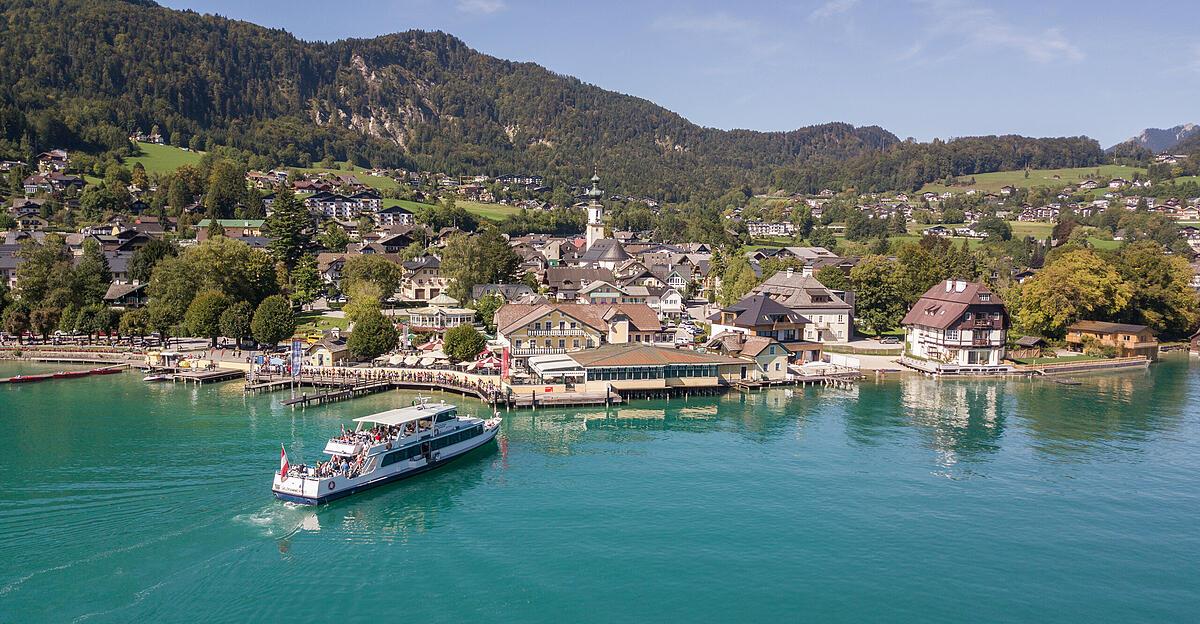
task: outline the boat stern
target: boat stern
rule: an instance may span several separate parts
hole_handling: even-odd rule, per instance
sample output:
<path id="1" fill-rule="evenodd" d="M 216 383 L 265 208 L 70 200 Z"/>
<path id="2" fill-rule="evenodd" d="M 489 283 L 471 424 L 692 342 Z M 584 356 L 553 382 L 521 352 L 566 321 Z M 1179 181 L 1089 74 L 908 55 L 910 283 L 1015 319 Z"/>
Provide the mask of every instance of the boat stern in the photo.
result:
<path id="1" fill-rule="evenodd" d="M 273 478 L 272 491 L 278 499 L 301 504 L 312 505 L 320 504 L 322 498 L 320 494 L 320 480 L 296 476 L 282 477 L 279 473 L 275 473 Z"/>

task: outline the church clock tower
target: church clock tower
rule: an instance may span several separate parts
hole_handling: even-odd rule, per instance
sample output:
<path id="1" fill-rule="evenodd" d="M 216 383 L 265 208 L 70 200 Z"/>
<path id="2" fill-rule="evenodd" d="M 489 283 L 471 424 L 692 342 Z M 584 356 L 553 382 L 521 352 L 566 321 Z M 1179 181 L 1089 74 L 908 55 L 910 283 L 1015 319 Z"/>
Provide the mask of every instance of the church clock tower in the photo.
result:
<path id="1" fill-rule="evenodd" d="M 604 238 L 603 207 L 600 201 L 603 193 L 598 187 L 599 177 L 597 173 L 591 177 L 592 186 L 586 193 L 589 198 L 587 210 L 588 218 L 586 229 L 586 249 L 590 249 L 597 240 Z"/>

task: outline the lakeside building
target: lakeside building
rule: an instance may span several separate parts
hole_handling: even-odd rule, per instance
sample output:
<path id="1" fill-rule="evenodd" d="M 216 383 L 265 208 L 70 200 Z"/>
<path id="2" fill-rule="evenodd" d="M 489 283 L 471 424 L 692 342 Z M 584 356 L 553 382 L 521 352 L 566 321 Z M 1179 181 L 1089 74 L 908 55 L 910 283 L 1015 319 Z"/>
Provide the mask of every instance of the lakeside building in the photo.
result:
<path id="1" fill-rule="evenodd" d="M 956 373 L 990 372 L 997 367 L 1002 367 L 1010 321 L 1004 302 L 984 284 L 954 280 L 947 280 L 930 288 L 907 313 L 902 322 L 906 333 L 905 344 L 906 357 L 901 362 L 920 370 L 937 374 Z"/>
<path id="2" fill-rule="evenodd" d="M 635 343 L 631 344 L 612 344 L 568 355 L 582 369 L 584 390 L 588 392 L 605 392 L 610 388 L 619 392 L 624 396 L 656 392 L 713 389 L 727 385 L 733 380 L 748 379 L 753 364 L 742 359 L 724 355 Z"/>
<path id="3" fill-rule="evenodd" d="M 497 310 L 494 316 L 498 341 L 510 349 L 511 356 L 517 361 L 536 355 L 552 355 L 597 348 L 604 344 L 669 342 L 673 338 L 664 332 L 656 312 L 645 304 L 605 304 L 547 303 L 506 304 Z"/>
<path id="4" fill-rule="evenodd" d="M 1114 348 L 1121 357 L 1143 356 L 1152 361 L 1157 361 L 1159 353 L 1159 344 L 1152 331 L 1149 327 L 1142 325 L 1113 323 L 1097 321 L 1080 321 L 1068 327 L 1066 341 L 1069 349 L 1081 352 L 1091 343 L 1104 347 Z"/>
<path id="5" fill-rule="evenodd" d="M 767 336 L 750 335 L 742 332 L 723 332 L 712 337 L 704 346 L 712 352 L 738 358 L 755 364 L 749 379 L 756 381 L 766 380 L 779 381 L 788 379 L 788 368 L 792 353 L 788 348 L 777 340 Z"/>
<path id="6" fill-rule="evenodd" d="M 459 307 L 459 301 L 443 292 L 428 301 L 429 305 L 425 307 L 414 309 L 409 312 L 409 324 L 415 329 L 436 331 L 441 332 L 464 324 L 469 325 L 474 323 L 476 310 Z"/>
<path id="7" fill-rule="evenodd" d="M 801 339 L 811 342 L 828 342 L 845 343 L 853 337 L 853 321 L 854 313 L 852 293 L 830 290 L 813 277 L 789 269 L 778 272 L 751 290 L 751 294 L 765 294 L 808 320 Z"/>
<path id="8" fill-rule="evenodd" d="M 805 329 L 810 323 L 808 319 L 781 303 L 764 294 L 751 294 L 731 306 L 722 309 L 708 318 L 712 325 L 713 341 L 727 334 L 737 334 L 752 337 L 767 338 L 777 342 L 800 363 L 821 360 L 822 343 L 804 341 Z M 747 347 L 735 344 L 733 340 L 725 339 L 716 344 L 726 351 L 745 354 Z M 760 341 L 749 341 L 749 350 L 753 351 L 760 346 Z"/>

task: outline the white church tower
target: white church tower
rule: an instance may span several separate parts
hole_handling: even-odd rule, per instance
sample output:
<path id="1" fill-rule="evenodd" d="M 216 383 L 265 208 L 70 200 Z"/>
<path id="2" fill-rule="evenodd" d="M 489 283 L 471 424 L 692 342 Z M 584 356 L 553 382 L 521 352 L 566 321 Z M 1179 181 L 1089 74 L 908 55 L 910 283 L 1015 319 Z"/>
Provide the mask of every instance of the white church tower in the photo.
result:
<path id="1" fill-rule="evenodd" d="M 603 193 L 598 187 L 599 177 L 597 173 L 591 177 L 592 187 L 586 193 L 589 198 L 589 203 L 587 208 L 588 218 L 586 229 L 586 249 L 590 249 L 595 241 L 604 238 L 603 207 L 600 201 Z"/>

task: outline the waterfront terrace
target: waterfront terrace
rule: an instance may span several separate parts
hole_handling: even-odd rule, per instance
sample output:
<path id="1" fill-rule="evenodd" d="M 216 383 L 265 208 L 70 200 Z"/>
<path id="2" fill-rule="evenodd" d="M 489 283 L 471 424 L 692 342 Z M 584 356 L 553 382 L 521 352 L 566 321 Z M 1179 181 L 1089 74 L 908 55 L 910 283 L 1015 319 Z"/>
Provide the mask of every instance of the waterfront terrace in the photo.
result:
<path id="1" fill-rule="evenodd" d="M 753 364 L 741 359 L 718 354 L 633 343 L 635 344 L 612 344 L 568 355 L 584 370 L 584 387 L 586 392 L 604 392 L 610 387 L 626 396 L 641 392 L 699 390 L 713 390 L 727 385 L 734 380 L 746 379 Z"/>

